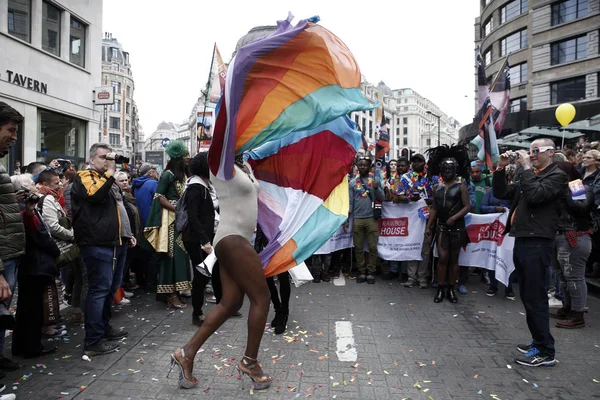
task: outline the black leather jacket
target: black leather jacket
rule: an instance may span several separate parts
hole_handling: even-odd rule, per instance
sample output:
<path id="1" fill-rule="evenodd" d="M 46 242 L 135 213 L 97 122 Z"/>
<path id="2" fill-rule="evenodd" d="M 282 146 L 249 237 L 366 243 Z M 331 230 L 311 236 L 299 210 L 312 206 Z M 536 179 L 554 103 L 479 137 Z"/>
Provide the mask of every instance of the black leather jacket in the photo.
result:
<path id="1" fill-rule="evenodd" d="M 519 183 L 507 184 L 505 170 L 494 171 L 493 184 L 493 194 L 500 199 L 512 199 L 512 203 L 505 232 L 510 232 L 510 235 L 518 238 L 529 237 L 555 238 L 561 213 L 562 205 L 569 192 L 567 175 L 553 163 L 535 176 L 532 169 L 524 170 Z"/>

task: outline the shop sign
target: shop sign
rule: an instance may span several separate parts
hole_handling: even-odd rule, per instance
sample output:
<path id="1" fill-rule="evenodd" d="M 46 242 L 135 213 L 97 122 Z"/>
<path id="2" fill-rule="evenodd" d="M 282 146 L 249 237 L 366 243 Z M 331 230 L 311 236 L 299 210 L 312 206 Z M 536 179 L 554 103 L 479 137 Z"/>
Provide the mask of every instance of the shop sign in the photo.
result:
<path id="1" fill-rule="evenodd" d="M 10 83 L 17 85 L 30 90 L 44 94 L 47 94 L 47 84 L 45 83 L 10 70 L 6 70 L 7 78 L 6 80 Z"/>
<path id="2" fill-rule="evenodd" d="M 102 86 L 98 87 L 93 91 L 94 97 L 93 101 L 95 105 L 112 105 L 114 102 L 115 88 L 111 86 Z"/>

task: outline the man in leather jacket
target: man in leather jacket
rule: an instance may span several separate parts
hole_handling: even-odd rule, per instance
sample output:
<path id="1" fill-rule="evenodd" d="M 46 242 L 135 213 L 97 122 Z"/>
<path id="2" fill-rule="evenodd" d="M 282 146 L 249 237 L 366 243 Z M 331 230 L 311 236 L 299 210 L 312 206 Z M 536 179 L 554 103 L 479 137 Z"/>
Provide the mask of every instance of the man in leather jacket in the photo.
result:
<path id="1" fill-rule="evenodd" d="M 527 323 L 532 336 L 532 344 L 517 345 L 518 350 L 524 354 L 514 359 L 518 364 L 528 366 L 552 366 L 556 364 L 554 342 L 549 326 L 549 309 L 547 293 L 545 287 L 547 267 L 551 265 L 555 238 L 560 215 L 560 204 L 568 192 L 567 175 L 552 162 L 555 151 L 554 143 L 549 139 L 539 139 L 532 142 L 529 153 L 521 149 L 515 153 L 509 152 L 502 154 L 493 178 L 493 192 L 498 199 L 512 199 L 512 204 L 505 233 L 509 232 L 515 239 L 513 258 L 519 281 L 519 292 L 525 308 Z M 520 183 L 508 184 L 504 169 L 512 156 L 517 156 L 516 160 L 523 168 Z"/>

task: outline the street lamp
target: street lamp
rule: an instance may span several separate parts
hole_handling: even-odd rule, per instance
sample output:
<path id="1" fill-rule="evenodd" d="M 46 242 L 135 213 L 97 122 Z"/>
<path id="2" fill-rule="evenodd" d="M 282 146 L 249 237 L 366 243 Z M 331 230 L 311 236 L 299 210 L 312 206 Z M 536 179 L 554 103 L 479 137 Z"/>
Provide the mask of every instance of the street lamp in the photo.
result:
<path id="1" fill-rule="evenodd" d="M 430 111 L 426 111 L 426 114 L 429 114 L 436 118 L 437 118 L 438 122 L 438 147 L 440 144 L 440 120 L 441 116 L 439 115 L 437 115 Z"/>

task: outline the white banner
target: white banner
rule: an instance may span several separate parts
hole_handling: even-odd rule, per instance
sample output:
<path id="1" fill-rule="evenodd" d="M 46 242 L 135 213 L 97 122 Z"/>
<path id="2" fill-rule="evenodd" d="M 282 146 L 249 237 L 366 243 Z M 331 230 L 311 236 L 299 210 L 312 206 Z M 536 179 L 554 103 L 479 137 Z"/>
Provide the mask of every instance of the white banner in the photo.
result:
<path id="1" fill-rule="evenodd" d="M 483 215 L 470 213 L 466 215 L 467 231 L 469 236 L 470 242 L 465 249 L 461 250 L 459 257 L 459 265 L 463 266 L 478 267 L 496 271 L 495 272 L 496 279 L 506 285 L 511 273 L 515 270 L 513 259 L 514 238 L 508 235 L 502 235 L 506 226 L 508 215 L 508 211 L 504 213 L 496 213 Z"/>
<path id="2" fill-rule="evenodd" d="M 424 199 L 414 203 L 408 204 L 384 202 L 382 208 L 382 217 L 379 221 L 378 255 L 383 259 L 390 261 L 402 261 L 421 260 L 421 251 L 426 225 L 426 220 L 422 217 L 428 214 L 428 209 Z"/>
<path id="3" fill-rule="evenodd" d="M 346 232 L 344 229 L 344 224 L 338 228 L 338 229 L 328 241 L 317 251 L 313 254 L 330 254 L 336 251 L 353 247 L 352 220 L 351 218 L 349 222 L 349 227 Z"/>

